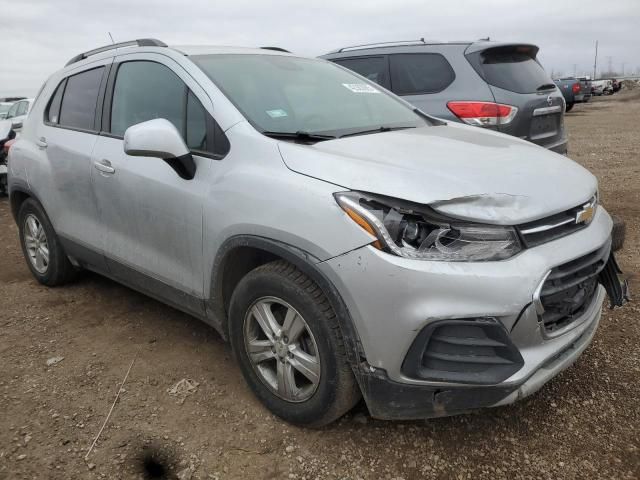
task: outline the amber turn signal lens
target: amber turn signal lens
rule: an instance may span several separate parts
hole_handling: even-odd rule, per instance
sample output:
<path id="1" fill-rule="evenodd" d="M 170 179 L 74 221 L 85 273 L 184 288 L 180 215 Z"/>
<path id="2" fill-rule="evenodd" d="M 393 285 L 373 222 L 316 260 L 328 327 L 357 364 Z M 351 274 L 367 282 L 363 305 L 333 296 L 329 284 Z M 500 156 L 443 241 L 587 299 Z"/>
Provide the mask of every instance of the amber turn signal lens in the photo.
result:
<path id="1" fill-rule="evenodd" d="M 349 208 L 345 208 L 343 207 L 348 216 L 353 220 L 366 231 L 372 235 L 372 236 L 377 237 L 375 231 L 372 227 L 363 217 L 353 210 Z M 384 249 L 379 241 L 375 241 L 373 244 L 374 247 L 380 250 Z"/>

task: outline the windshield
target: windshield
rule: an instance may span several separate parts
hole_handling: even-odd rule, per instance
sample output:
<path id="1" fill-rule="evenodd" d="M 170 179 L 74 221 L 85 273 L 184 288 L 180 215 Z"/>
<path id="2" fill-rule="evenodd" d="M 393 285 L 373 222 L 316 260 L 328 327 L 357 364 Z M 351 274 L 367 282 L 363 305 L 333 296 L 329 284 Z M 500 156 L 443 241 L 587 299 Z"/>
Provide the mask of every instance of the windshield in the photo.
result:
<path id="1" fill-rule="evenodd" d="M 427 126 L 426 120 L 399 100 L 381 90 L 376 84 L 370 83 L 342 68 L 326 61 L 287 56 L 242 54 L 219 54 L 190 57 L 221 90 L 227 97 L 258 130 L 266 134 L 277 132 L 323 134 L 338 137 L 343 135 L 407 127 Z"/>

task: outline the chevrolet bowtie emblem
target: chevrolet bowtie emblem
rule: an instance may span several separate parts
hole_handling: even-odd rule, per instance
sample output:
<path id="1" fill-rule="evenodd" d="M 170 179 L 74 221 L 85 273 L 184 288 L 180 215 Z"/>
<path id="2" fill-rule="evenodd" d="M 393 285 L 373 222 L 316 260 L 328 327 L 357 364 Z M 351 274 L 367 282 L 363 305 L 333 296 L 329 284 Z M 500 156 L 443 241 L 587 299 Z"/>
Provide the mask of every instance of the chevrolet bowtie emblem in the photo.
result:
<path id="1" fill-rule="evenodd" d="M 575 220 L 576 224 L 584 223 L 585 224 L 589 224 L 592 220 L 594 216 L 595 212 L 595 201 L 584 206 L 583 209 L 577 212 Z"/>

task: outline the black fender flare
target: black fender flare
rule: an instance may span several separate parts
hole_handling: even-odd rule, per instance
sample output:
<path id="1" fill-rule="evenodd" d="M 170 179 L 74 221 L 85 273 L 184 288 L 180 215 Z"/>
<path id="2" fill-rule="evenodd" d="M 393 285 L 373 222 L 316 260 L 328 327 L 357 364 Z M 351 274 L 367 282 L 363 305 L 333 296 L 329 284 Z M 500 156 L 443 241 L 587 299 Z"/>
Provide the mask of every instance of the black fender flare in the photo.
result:
<path id="1" fill-rule="evenodd" d="M 18 220 L 18 208 L 15 208 L 14 201 L 16 194 L 22 194 L 34 199 L 44 208 L 44 205 L 39 198 L 31 189 L 27 183 L 23 180 L 12 178 L 12 183 L 9 189 L 8 196 L 9 194 L 9 202 L 12 214 L 16 223 Z"/>
<path id="2" fill-rule="evenodd" d="M 228 338 L 229 320 L 224 303 L 222 291 L 222 284 L 226 261 L 233 250 L 240 247 L 246 247 L 258 249 L 288 261 L 310 278 L 322 289 L 335 312 L 339 323 L 349 361 L 354 369 L 364 361 L 364 354 L 358 334 L 348 309 L 338 290 L 333 284 L 316 266 L 321 261 L 308 252 L 286 243 L 255 235 L 236 235 L 226 240 L 219 249 L 214 261 L 211 276 L 210 296 L 206 303 L 207 313 L 215 327 L 226 340 Z"/>

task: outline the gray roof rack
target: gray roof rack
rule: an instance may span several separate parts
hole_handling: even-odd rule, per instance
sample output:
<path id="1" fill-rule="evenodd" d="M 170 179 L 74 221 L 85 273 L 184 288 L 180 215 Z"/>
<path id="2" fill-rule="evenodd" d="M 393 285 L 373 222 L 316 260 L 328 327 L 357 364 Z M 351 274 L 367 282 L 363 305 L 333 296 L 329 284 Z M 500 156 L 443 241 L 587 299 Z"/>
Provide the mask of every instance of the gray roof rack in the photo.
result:
<path id="1" fill-rule="evenodd" d="M 67 66 L 87 58 L 92 55 L 98 54 L 106 51 L 123 47 L 134 46 L 145 46 L 168 47 L 165 43 L 159 40 L 145 38 L 147 39 L 138 39 L 124 42 L 116 43 L 84 52 L 77 55 L 67 62 L 66 66 Z"/>
<path id="2" fill-rule="evenodd" d="M 381 42 L 349 46 L 341 48 L 330 53 L 338 53 L 349 50 L 355 49 L 368 48 L 378 46 L 398 46 L 413 45 L 417 45 L 428 44 L 423 37 L 419 39 L 415 40 Z"/>
<path id="3" fill-rule="evenodd" d="M 263 49 L 287 53 L 291 53 L 290 51 L 280 47 L 272 46 L 264 46 L 259 48 Z"/>

